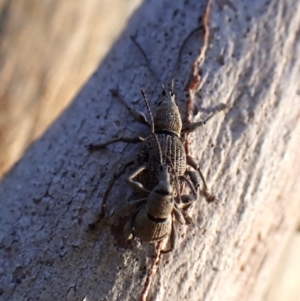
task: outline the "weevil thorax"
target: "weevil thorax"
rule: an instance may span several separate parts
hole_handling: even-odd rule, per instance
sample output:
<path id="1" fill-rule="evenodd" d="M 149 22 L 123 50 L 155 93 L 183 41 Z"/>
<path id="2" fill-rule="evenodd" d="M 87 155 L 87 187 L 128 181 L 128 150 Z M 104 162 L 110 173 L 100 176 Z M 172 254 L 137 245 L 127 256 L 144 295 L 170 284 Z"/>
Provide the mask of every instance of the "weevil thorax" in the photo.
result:
<path id="1" fill-rule="evenodd" d="M 162 132 L 160 131 L 175 133 L 179 138 L 181 132 L 182 126 L 182 122 L 180 114 L 179 109 L 175 101 L 175 95 L 173 91 L 167 93 L 163 90 L 162 96 L 162 100 L 157 109 L 156 114 L 154 118 L 155 130 L 156 133 Z"/>
<path id="2" fill-rule="evenodd" d="M 151 192 L 148 197 L 146 208 L 147 214 L 155 218 L 160 219 L 164 219 L 168 217 L 171 213 L 174 207 L 173 189 L 170 183 L 170 176 L 168 170 L 168 165 L 161 165 L 160 170 L 159 181 L 158 183 Z"/>

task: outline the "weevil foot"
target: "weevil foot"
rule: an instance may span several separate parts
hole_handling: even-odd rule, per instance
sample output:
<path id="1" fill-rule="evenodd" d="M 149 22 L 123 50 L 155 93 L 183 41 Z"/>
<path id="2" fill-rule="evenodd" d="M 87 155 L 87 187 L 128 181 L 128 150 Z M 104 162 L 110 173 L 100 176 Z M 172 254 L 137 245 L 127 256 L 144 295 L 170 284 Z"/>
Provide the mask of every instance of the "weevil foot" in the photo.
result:
<path id="1" fill-rule="evenodd" d="M 217 201 L 217 200 L 216 196 L 212 194 L 207 190 L 202 190 L 201 193 L 206 199 L 208 203 L 218 202 Z"/>

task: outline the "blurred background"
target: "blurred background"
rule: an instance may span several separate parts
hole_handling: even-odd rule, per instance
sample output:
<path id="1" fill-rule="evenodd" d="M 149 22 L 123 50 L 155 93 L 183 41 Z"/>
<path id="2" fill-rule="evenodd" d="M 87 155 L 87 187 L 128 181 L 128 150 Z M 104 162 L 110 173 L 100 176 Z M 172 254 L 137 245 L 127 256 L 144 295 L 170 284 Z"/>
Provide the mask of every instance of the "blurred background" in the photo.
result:
<path id="1" fill-rule="evenodd" d="M 0 0 L 0 159 L 0 179 L 4 176 L 22 155 L 31 142 L 41 135 L 72 99 L 80 88 L 97 67 L 101 60 L 109 50 L 111 45 L 121 32 L 128 19 L 142 0 L 91 0 L 85 1 L 63 0 Z M 288 247 L 277 268 L 269 291 L 266 296 L 266 301 L 300 301 L 300 236 L 298 231 L 291 239 Z"/>
<path id="2" fill-rule="evenodd" d="M 125 25 L 127 20 L 141 1 L 137 0 L 91 0 L 85 1 L 63 0 L 0 0 L 0 147 L 0 179 L 22 155 L 24 151 L 32 141 L 42 134 L 49 125 L 68 104 L 83 84 L 95 69 Z"/>

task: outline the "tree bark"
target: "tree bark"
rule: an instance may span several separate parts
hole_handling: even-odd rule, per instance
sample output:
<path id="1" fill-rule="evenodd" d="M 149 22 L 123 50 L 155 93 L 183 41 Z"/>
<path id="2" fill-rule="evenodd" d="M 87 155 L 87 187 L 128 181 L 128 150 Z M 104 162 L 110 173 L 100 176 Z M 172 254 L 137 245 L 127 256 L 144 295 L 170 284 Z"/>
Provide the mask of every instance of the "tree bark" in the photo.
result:
<path id="1" fill-rule="evenodd" d="M 198 0 L 179 2 L 165 0 L 144 2 L 131 19 L 119 40 L 114 45 L 105 59 L 72 103 L 39 140 L 30 147 L 24 156 L 3 180 L 0 187 L 1 209 L 1 264 L 0 292 L 2 300 L 139 300 L 147 272 L 152 261 L 153 249 L 149 245 L 135 241 L 132 248 L 122 242 L 122 219 L 91 233 L 87 229 L 101 203 L 104 189 L 116 166 L 135 156 L 137 146 L 118 143 L 98 153 L 90 154 L 85 147 L 88 143 L 106 140 L 113 136 L 136 133 L 147 135 L 147 130 L 141 125 L 134 123 L 126 111 L 111 95 L 109 90 L 118 87 L 124 98 L 136 108 L 146 113 L 139 91 L 144 87 L 154 110 L 160 85 L 151 74 L 142 55 L 128 37 L 133 34 L 144 49 L 158 78 L 167 85 L 174 77 L 177 100 L 184 120 L 187 116 L 186 105 L 191 103 L 185 89 L 191 86 L 191 71 L 200 65 L 201 80 L 193 94 L 192 121 L 201 120 L 222 103 L 226 103 L 227 109 L 217 114 L 207 125 L 188 136 L 190 154 L 197 158 L 210 188 L 220 202 L 208 204 L 202 199 L 190 209 L 194 225 L 179 227 L 181 235 L 177 249 L 162 257 L 149 294 L 149 300 L 263 300 L 274 266 L 299 219 L 300 211 L 299 193 L 300 117 L 299 75 L 300 65 L 300 8 L 297 1 L 270 1 L 244 2 L 216 1 L 212 3 L 209 23 L 210 35 L 204 63 L 203 58 L 203 31 L 197 31 L 189 37 L 182 50 L 178 68 L 176 68 L 179 49 L 187 35 L 200 25 L 207 3 Z M 117 182 L 109 197 L 107 206 L 110 214 L 122 210 L 131 194 L 122 177 Z"/>

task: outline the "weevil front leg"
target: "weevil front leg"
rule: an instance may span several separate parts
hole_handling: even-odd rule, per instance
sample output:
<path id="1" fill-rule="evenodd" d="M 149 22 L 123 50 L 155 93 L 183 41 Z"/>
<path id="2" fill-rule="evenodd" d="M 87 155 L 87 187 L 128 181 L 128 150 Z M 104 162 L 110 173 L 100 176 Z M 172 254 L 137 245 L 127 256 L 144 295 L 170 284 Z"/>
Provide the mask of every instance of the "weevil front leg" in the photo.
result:
<path id="1" fill-rule="evenodd" d="M 101 208 L 99 213 L 98 213 L 96 221 L 90 224 L 89 223 L 89 228 L 92 229 L 94 229 L 99 222 L 105 217 L 106 209 L 106 204 L 108 196 L 116 180 L 117 179 L 122 175 L 123 175 L 128 167 L 134 164 L 134 161 L 131 161 L 125 164 L 120 164 L 109 181 L 103 197 Z"/>
<path id="2" fill-rule="evenodd" d="M 214 114 L 215 113 L 211 113 L 207 118 L 203 120 L 198 122 L 194 122 L 189 124 L 184 125 L 183 130 L 182 128 L 182 133 L 190 133 L 197 129 L 197 128 L 202 126 L 206 124 L 206 122 L 212 118 Z"/>
<path id="3" fill-rule="evenodd" d="M 200 183 L 199 176 L 203 184 L 203 189 L 200 190 L 201 194 L 206 198 L 207 202 L 213 202 L 217 199 L 216 198 L 213 194 L 209 193 L 205 179 L 200 169 L 200 168 L 194 158 L 188 155 L 187 158 L 187 164 L 193 168 L 194 169 L 193 171 L 191 170 L 188 171 L 188 175 L 190 176 L 191 180 L 196 188 L 200 187 Z"/>
<path id="4" fill-rule="evenodd" d="M 187 124 L 183 125 L 182 131 L 180 132 L 185 133 L 190 133 L 197 129 L 198 128 L 204 125 L 217 113 L 225 109 L 226 107 L 226 105 L 222 103 L 216 108 L 216 110 L 208 115 L 204 120 L 198 122 L 194 122 Z"/>
<path id="5" fill-rule="evenodd" d="M 145 189 L 145 187 L 139 182 L 133 180 L 135 177 L 147 168 L 146 166 L 141 166 L 130 175 L 126 180 L 127 185 L 135 192 L 141 194 L 149 194 L 150 192 L 149 190 Z"/>
<path id="6" fill-rule="evenodd" d="M 123 97 L 119 94 L 118 90 L 112 89 L 110 91 L 114 97 L 116 97 L 119 101 L 127 110 L 134 120 L 148 127 L 150 127 L 150 125 L 147 119 L 143 113 L 139 111 L 134 109 L 130 106 L 127 103 Z"/>

